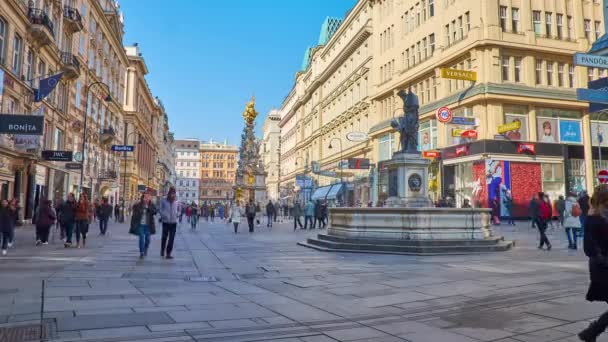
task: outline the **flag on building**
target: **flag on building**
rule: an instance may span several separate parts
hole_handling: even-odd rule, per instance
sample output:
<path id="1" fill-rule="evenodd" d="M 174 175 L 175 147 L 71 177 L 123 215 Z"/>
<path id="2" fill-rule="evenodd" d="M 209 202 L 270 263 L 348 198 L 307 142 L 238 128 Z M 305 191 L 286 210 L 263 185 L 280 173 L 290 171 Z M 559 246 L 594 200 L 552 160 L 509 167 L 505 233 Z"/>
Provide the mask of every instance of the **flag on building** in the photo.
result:
<path id="1" fill-rule="evenodd" d="M 57 85 L 63 74 L 64 73 L 59 73 L 46 78 L 40 80 L 39 88 L 34 90 L 35 97 L 34 102 L 40 102 L 50 94 L 54 90 Z"/>

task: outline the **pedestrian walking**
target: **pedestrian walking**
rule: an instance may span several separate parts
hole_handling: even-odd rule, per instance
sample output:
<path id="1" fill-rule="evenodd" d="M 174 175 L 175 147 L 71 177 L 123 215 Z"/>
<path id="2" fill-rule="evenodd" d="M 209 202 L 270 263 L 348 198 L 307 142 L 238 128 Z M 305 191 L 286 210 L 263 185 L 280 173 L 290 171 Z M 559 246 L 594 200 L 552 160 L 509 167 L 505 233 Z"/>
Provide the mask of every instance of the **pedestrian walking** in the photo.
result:
<path id="1" fill-rule="evenodd" d="M 210 213 L 210 220 L 213 224 L 215 216 L 215 207 L 212 205 L 211 204 L 209 211 L 210 209 L 209 215 Z"/>
<path id="2" fill-rule="evenodd" d="M 321 200 L 317 200 L 315 204 L 314 212 L 315 216 L 315 223 L 318 224 L 319 229 L 321 229 L 323 226 L 323 219 L 322 204 Z"/>
<path id="3" fill-rule="evenodd" d="M 151 197 L 149 193 L 145 193 L 141 195 L 140 201 L 133 206 L 129 234 L 136 235 L 139 237 L 139 245 L 140 259 L 143 259 L 147 254 L 150 242 L 150 236 L 156 233 L 154 216 L 156 215 L 157 209 L 151 201 Z"/>
<path id="4" fill-rule="evenodd" d="M 20 216 L 19 215 L 21 208 L 20 203 L 19 205 L 19 200 L 15 198 L 13 198 L 9 204 L 9 206 L 11 209 L 11 216 L 13 220 L 13 224 L 10 226 L 9 235 L 8 248 L 12 248 L 14 246 L 15 242 L 15 229 L 17 225 Z"/>
<path id="5" fill-rule="evenodd" d="M 223 205 L 219 205 L 218 209 L 218 213 L 219 217 L 223 223 L 224 221 L 225 223 L 225 209 Z"/>
<path id="6" fill-rule="evenodd" d="M 230 220 L 232 223 L 234 227 L 234 233 L 237 234 L 238 232 L 238 227 L 241 222 L 241 218 L 244 214 L 244 210 L 243 209 L 240 205 L 240 201 L 237 200 L 234 206 L 231 208 L 230 213 Z"/>
<path id="7" fill-rule="evenodd" d="M 256 215 L 256 206 L 251 198 L 245 209 L 245 212 L 248 223 L 249 228 L 249 232 L 252 233 L 254 232 L 254 222 Z"/>
<path id="8" fill-rule="evenodd" d="M 183 205 L 180 210 L 179 221 L 179 223 L 182 223 L 182 220 L 185 213 L 185 208 Z"/>
<path id="9" fill-rule="evenodd" d="M 608 302 L 608 195 L 608 186 L 603 184 L 596 187 L 590 205 L 591 209 L 583 224 L 584 230 L 584 251 L 589 260 L 590 284 L 586 296 L 586 300 L 591 302 L 595 301 Z M 578 334 L 579 339 L 586 342 L 595 342 L 598 336 L 602 334 L 608 326 L 608 311 L 602 314 L 597 320 L 591 322 L 589 326 Z"/>
<path id="10" fill-rule="evenodd" d="M 160 205 L 160 214 L 162 222 L 161 257 L 166 257 L 166 259 L 173 259 L 172 253 L 179 213 L 178 204 L 176 198 L 176 191 L 174 187 L 171 187 L 168 192 L 167 197 L 162 199 Z"/>
<path id="11" fill-rule="evenodd" d="M 9 204 L 8 200 L 2 200 L 0 203 L 0 232 L 1 252 L 2 256 L 7 255 L 8 246 L 10 239 L 11 230 L 14 224 L 14 211 Z"/>
<path id="12" fill-rule="evenodd" d="M 65 231 L 65 238 L 64 247 L 66 248 L 71 247 L 72 243 L 72 239 L 74 230 L 75 220 L 75 215 L 76 203 L 75 198 L 73 193 L 69 193 L 66 201 L 61 204 L 58 214 L 58 221 Z"/>
<path id="13" fill-rule="evenodd" d="M 266 206 L 267 226 L 267 227 L 272 228 L 273 218 L 275 215 L 275 208 L 271 200 L 269 200 L 267 205 Z"/>
<path id="14" fill-rule="evenodd" d="M 259 203 L 259 202 L 255 204 L 256 216 L 256 227 L 258 228 L 260 227 L 261 217 L 261 207 Z"/>
<path id="15" fill-rule="evenodd" d="M 56 214 L 54 209 L 52 208 L 52 204 L 50 200 L 43 200 L 40 206 L 37 208 L 35 214 L 34 212 L 36 235 L 36 246 L 44 245 L 48 245 L 49 235 L 51 227 L 55 222 L 56 218 Z"/>
<path id="16" fill-rule="evenodd" d="M 590 198 L 586 191 L 582 190 L 580 194 L 578 201 L 580 207 L 582 212 L 579 218 L 582 227 L 583 226 L 584 226 L 586 218 L 587 218 L 589 210 L 590 210 Z M 584 235 L 584 230 L 582 232 Z"/>
<path id="17" fill-rule="evenodd" d="M 310 221 L 310 228 L 311 230 L 315 228 L 314 224 L 314 220 L 315 206 L 312 200 L 309 200 L 305 207 L 304 212 L 305 219 L 304 230 L 308 229 L 308 224 Z"/>
<path id="18" fill-rule="evenodd" d="M 566 205 L 566 199 L 564 199 L 564 196 L 560 195 L 556 201 L 555 204 L 555 208 L 557 213 L 558 219 L 559 224 L 563 227 L 565 228 L 564 223 L 565 219 Z M 569 193 L 568 198 L 569 198 L 573 195 Z M 576 202 L 576 197 L 575 200 Z"/>
<path id="19" fill-rule="evenodd" d="M 293 206 L 292 212 L 294 219 L 294 231 L 296 230 L 298 225 L 299 225 L 300 229 L 304 229 L 302 223 L 301 224 L 302 209 L 299 202 L 297 201 L 296 200 Z"/>
<path id="20" fill-rule="evenodd" d="M 326 228 L 328 223 L 328 206 L 327 201 L 323 201 L 321 205 L 321 216 L 322 218 L 321 223 L 323 224 L 322 228 Z"/>
<path id="21" fill-rule="evenodd" d="M 108 202 L 108 198 L 103 197 L 101 203 L 97 206 L 96 211 L 96 216 L 99 222 L 100 235 L 106 235 L 109 220 L 112 215 L 112 206 Z"/>
<path id="22" fill-rule="evenodd" d="M 546 235 L 547 223 L 551 218 L 551 209 L 545 198 L 543 191 L 538 193 L 539 208 L 539 212 L 538 216 L 536 220 L 536 225 L 539 231 L 540 236 L 540 240 L 538 248 L 541 250 L 546 243 L 547 250 L 551 250 L 552 247 Z"/>
<path id="23" fill-rule="evenodd" d="M 86 240 L 90 222 L 91 222 L 93 213 L 93 209 L 92 204 L 88 200 L 87 194 L 84 191 L 80 196 L 80 197 L 75 209 L 75 230 L 76 234 L 77 248 L 82 248 L 86 247 Z M 82 238 L 82 244 L 80 243 Z"/>
<path id="24" fill-rule="evenodd" d="M 512 195 L 510 190 L 506 190 L 504 198 L 503 196 L 503 202 L 505 209 L 505 214 L 507 217 L 507 224 L 510 225 L 515 225 L 514 219 L 513 216 L 513 200 Z"/>
<path id="25" fill-rule="evenodd" d="M 492 220 L 494 225 L 500 225 L 500 203 L 498 197 L 494 197 L 490 202 L 490 206 L 492 214 Z"/>
<path id="26" fill-rule="evenodd" d="M 531 220 L 531 228 L 534 228 L 538 219 L 539 213 L 539 206 L 538 195 L 534 195 L 531 199 L 528 206 L 528 213 Z"/>
<path id="27" fill-rule="evenodd" d="M 563 220 L 562 225 L 564 228 L 567 236 L 568 242 L 568 248 L 575 250 L 577 249 L 577 237 L 581 228 L 581 226 L 579 218 L 582 212 L 575 196 L 572 192 L 564 202 Z"/>
<path id="28" fill-rule="evenodd" d="M 198 222 L 198 207 L 194 201 L 193 201 L 190 207 L 190 219 L 191 229 L 194 230 L 195 230 Z"/>
<path id="29" fill-rule="evenodd" d="M 117 202 L 114 206 L 114 214 L 115 222 L 118 222 L 120 217 L 120 207 Z"/>

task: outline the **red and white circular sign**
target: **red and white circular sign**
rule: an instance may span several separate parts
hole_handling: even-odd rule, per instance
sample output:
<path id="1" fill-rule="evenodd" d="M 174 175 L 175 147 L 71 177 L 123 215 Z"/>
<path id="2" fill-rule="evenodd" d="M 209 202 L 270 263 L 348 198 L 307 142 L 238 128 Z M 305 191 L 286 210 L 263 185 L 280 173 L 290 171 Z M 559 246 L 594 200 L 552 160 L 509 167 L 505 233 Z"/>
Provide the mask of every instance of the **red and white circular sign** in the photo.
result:
<path id="1" fill-rule="evenodd" d="M 598 173 L 598 178 L 599 182 L 603 184 L 608 183 L 608 170 L 600 170 Z"/>
<path id="2" fill-rule="evenodd" d="M 447 123 L 451 121 L 453 117 L 452 111 L 447 107 L 442 107 L 438 109 L 437 114 L 437 119 L 438 121 L 443 123 Z"/>

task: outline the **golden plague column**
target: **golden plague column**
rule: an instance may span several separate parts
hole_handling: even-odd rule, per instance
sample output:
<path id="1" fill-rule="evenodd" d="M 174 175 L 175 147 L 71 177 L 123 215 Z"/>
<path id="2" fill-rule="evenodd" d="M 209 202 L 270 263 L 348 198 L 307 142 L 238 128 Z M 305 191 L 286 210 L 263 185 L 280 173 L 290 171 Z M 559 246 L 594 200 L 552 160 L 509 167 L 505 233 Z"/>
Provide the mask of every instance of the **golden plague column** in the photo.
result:
<path id="1" fill-rule="evenodd" d="M 239 161 L 236 175 L 235 192 L 237 200 L 252 201 L 261 205 L 267 201 L 266 194 L 265 180 L 266 174 L 263 167 L 260 154 L 260 143 L 255 137 L 254 129 L 255 121 L 258 113 L 255 109 L 255 98 L 253 97 L 247 104 L 243 116 L 245 124 L 241 138 L 241 143 L 239 149 Z"/>

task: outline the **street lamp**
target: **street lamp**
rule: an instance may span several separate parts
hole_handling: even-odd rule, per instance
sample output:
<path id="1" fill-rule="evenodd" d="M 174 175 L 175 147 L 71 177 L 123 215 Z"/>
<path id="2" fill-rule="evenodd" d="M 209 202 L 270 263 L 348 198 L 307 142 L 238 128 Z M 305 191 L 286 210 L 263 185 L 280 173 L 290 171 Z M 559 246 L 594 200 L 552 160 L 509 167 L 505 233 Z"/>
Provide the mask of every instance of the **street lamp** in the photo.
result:
<path id="1" fill-rule="evenodd" d="M 342 142 L 338 137 L 335 137 L 331 139 L 330 138 L 330 142 L 328 148 L 331 149 L 333 148 L 331 142 L 334 140 L 338 140 L 338 141 L 340 144 L 340 159 L 339 163 L 340 173 L 340 182 L 342 185 L 343 181 L 343 172 L 342 153 L 343 153 Z"/>
<path id="2" fill-rule="evenodd" d="M 108 85 L 100 81 L 95 81 L 97 82 L 92 83 L 86 87 L 85 97 L 87 99 L 85 107 L 84 116 L 83 130 L 82 141 L 82 160 L 81 164 L 82 164 L 80 175 L 80 180 L 79 184 L 80 196 L 82 196 L 83 190 L 84 167 L 86 158 L 86 144 L 87 124 L 88 110 L 89 100 L 88 102 L 90 89 L 95 85 L 101 85 L 105 87 L 108 93 L 104 100 L 106 102 L 111 102 L 112 99 L 110 95 L 110 90 Z"/>

